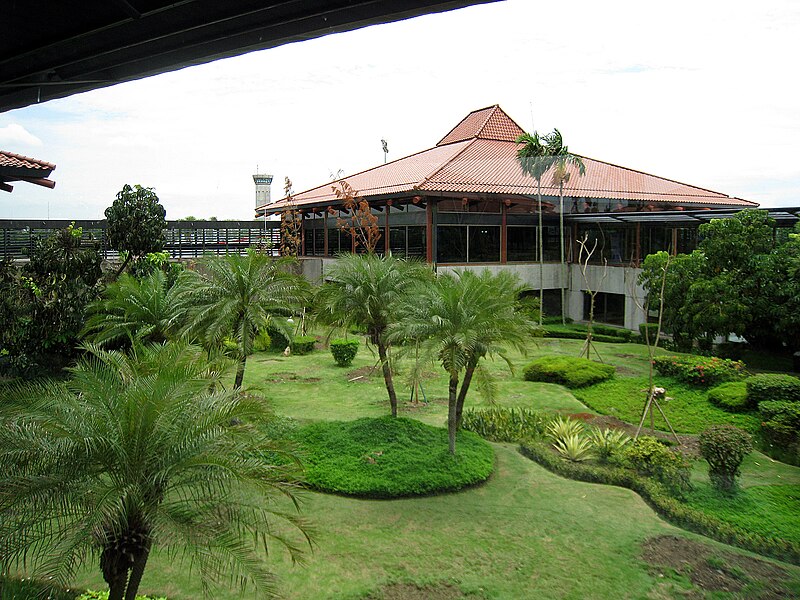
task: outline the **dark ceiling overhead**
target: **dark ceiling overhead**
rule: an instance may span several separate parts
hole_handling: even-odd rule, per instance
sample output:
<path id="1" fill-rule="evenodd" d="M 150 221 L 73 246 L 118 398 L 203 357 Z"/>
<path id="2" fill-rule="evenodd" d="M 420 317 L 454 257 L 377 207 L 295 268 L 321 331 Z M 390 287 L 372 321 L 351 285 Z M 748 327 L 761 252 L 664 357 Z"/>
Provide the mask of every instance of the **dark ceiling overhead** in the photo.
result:
<path id="1" fill-rule="evenodd" d="M 0 9 L 0 112 L 214 60 L 357 28 L 497 0 L 332 0 L 291 0 L 280 2 L 248 0 L 83 0 L 76 2 L 58 0 L 1 0 Z"/>

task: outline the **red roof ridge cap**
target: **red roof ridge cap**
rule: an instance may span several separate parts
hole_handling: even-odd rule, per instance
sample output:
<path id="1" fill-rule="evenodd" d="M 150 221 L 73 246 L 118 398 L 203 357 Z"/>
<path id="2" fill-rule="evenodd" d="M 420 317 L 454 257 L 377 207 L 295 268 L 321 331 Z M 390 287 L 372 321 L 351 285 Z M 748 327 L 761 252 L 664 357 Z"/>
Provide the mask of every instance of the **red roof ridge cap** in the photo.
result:
<path id="1" fill-rule="evenodd" d="M 467 119 L 472 115 L 486 110 L 494 109 L 500 109 L 499 104 L 492 105 L 471 111 L 454 126 L 437 142 L 436 146 L 445 145 L 449 145 L 463 140 L 456 140 L 443 145 L 442 142 L 449 136 Z M 479 134 L 487 125 L 488 121 L 494 113 L 494 110 L 491 110 L 488 114 L 484 122 L 477 130 Z"/>

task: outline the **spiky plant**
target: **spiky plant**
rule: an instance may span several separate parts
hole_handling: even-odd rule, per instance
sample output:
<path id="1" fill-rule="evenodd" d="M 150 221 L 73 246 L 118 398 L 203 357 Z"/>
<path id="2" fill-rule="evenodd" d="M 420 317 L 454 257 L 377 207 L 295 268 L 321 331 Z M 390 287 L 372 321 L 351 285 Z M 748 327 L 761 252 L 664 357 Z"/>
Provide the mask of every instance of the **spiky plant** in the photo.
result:
<path id="1" fill-rule="evenodd" d="M 206 362 L 201 351 L 182 342 L 163 345 L 134 346 L 129 354 L 87 346 L 69 381 L 12 386 L 5 393 L 0 426 L 0 574 L 22 568 L 52 582 L 65 584 L 91 559 L 96 560 L 109 587 L 109 600 L 134 600 L 152 548 L 157 546 L 187 561 L 188 567 L 197 571 L 205 588 L 222 580 L 254 585 L 259 596 L 272 597 L 276 581 L 263 562 L 263 553 L 274 541 L 285 546 L 294 559 L 300 556 L 305 529 L 296 512 L 296 463 L 291 455 L 279 466 L 271 462 L 268 443 L 255 426 L 266 418 L 261 399 L 223 389 L 218 383 L 220 373 Z"/>
<path id="2" fill-rule="evenodd" d="M 552 420 L 548 425 L 546 430 L 546 434 L 552 441 L 556 442 L 567 437 L 584 433 L 585 428 L 582 422 L 568 417 L 559 416 Z"/>
<path id="3" fill-rule="evenodd" d="M 589 438 L 598 457 L 601 462 L 607 462 L 609 458 L 623 449 L 632 439 L 622 430 L 609 428 L 607 429 L 593 428 L 589 433 Z"/>
<path id="4" fill-rule="evenodd" d="M 586 438 L 582 437 L 578 434 L 570 434 L 555 441 L 554 446 L 558 453 L 565 458 L 573 462 L 582 462 L 593 458 L 593 448 L 590 440 Z"/>

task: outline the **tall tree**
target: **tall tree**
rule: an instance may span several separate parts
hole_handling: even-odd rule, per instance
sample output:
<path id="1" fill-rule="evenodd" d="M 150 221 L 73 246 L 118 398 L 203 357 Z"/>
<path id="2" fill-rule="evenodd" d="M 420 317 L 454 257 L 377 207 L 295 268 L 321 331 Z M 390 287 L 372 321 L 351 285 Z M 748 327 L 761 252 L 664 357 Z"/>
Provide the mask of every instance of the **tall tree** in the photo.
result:
<path id="1" fill-rule="evenodd" d="M 320 322 L 346 328 L 354 324 L 361 326 L 366 330 L 371 343 L 377 347 L 390 404 L 392 416 L 397 416 L 397 399 L 389 360 L 390 342 L 387 337 L 387 328 L 397 321 L 397 309 L 406 302 L 415 301 L 407 296 L 409 288 L 415 281 L 432 282 L 433 274 L 428 266 L 420 262 L 400 259 L 391 255 L 381 256 L 373 254 L 356 255 L 347 254 L 340 257 L 328 273 L 329 282 L 323 285 L 319 292 L 317 300 L 317 317 Z"/>
<path id="2" fill-rule="evenodd" d="M 390 329 L 390 339 L 411 340 L 418 343 L 427 356 L 440 362 L 449 377 L 448 394 L 448 429 L 450 454 L 455 454 L 457 431 L 460 425 L 463 406 L 475 373 L 479 372 L 480 360 L 499 354 L 511 366 L 504 352 L 509 345 L 524 351 L 524 344 L 535 331 L 535 326 L 519 308 L 520 282 L 516 276 L 505 272 L 494 274 L 484 269 L 480 274 L 469 271 L 438 275 L 435 284 L 417 285 L 413 292 L 413 299 L 398 306 L 397 319 Z M 487 373 L 480 371 L 486 381 Z"/>
<path id="3" fill-rule="evenodd" d="M 560 257 L 561 299 L 561 312 L 562 324 L 566 324 L 565 289 L 567 276 L 565 258 L 564 219 L 564 186 L 570 181 L 572 173 L 571 167 L 577 168 L 578 175 L 583 177 L 586 169 L 581 157 L 570 153 L 567 146 L 563 145 L 563 139 L 559 130 L 555 128 L 552 133 L 545 137 L 547 152 L 553 159 L 553 183 L 559 187 L 559 235 Z"/>
<path id="4" fill-rule="evenodd" d="M 140 258 L 149 253 L 161 251 L 164 244 L 164 231 L 166 227 L 166 212 L 154 190 L 140 185 L 132 186 L 125 184 L 110 207 L 104 211 L 108 224 L 107 234 L 112 248 L 126 253 L 125 259 L 119 269 L 117 275 L 123 272 L 131 260 Z"/>
<path id="5" fill-rule="evenodd" d="M 273 318 L 280 315 L 288 316 L 303 306 L 309 296 L 309 286 L 303 278 L 290 272 L 288 268 L 292 261 L 287 258 L 277 260 L 250 249 L 246 255 L 209 256 L 203 259 L 196 270 L 187 270 L 179 279 L 180 291 L 178 295 L 180 308 L 187 314 L 188 332 L 212 346 L 220 346 L 226 338 L 233 338 L 238 344 L 238 363 L 234 387 L 242 387 L 247 358 L 253 352 L 253 342 L 255 334 L 273 324 L 284 331 L 291 340 L 291 334 L 283 320 Z"/>
<path id="6" fill-rule="evenodd" d="M 543 251 L 543 227 L 541 181 L 544 175 L 553 164 L 553 158 L 550 153 L 550 149 L 547 144 L 547 136 L 541 137 L 535 130 L 532 134 L 524 133 L 517 138 L 516 142 L 523 145 L 517 152 L 517 158 L 524 173 L 534 178 L 537 183 L 537 206 L 538 218 L 537 251 L 539 262 L 539 283 L 540 301 L 543 301 L 544 284 L 543 279 L 544 266 Z M 539 325 L 542 324 L 543 311 L 540 310 Z"/>
<path id="7" fill-rule="evenodd" d="M 297 464 L 291 455 L 279 466 L 269 461 L 268 443 L 253 425 L 266 418 L 262 402 L 250 395 L 237 394 L 212 384 L 220 378 L 198 349 L 181 343 L 135 347 L 130 355 L 89 346 L 66 384 L 49 382 L 6 390 L 0 425 L 0 573 L 24 565 L 39 576 L 66 584 L 91 557 L 99 557 L 99 566 L 109 587 L 109 600 L 134 600 L 152 548 L 160 545 L 172 556 L 182 556 L 198 572 L 204 587 L 224 581 L 254 584 L 259 596 L 274 596 L 275 579 L 263 562 L 264 547 L 274 542 L 285 545 L 294 558 L 302 551 L 303 522 L 293 511 L 283 512 L 275 496 L 288 497 L 288 509 L 295 500 Z M 299 527 L 298 536 L 283 536 L 274 529 L 277 520 Z M 232 419 L 244 424 L 231 427 Z"/>

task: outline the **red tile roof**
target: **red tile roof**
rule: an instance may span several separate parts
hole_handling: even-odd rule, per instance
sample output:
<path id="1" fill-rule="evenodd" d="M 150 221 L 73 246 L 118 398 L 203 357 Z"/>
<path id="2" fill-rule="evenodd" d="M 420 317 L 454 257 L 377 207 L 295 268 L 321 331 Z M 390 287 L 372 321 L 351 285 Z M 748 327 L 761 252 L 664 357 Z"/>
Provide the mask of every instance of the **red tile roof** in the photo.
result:
<path id="1" fill-rule="evenodd" d="M 346 181 L 363 197 L 419 193 L 434 195 L 440 193 L 531 195 L 536 193 L 537 182 L 522 172 L 516 156 L 519 145 L 514 141 L 524 131 L 496 105 L 470 113 L 433 148 L 347 177 Z M 564 190 L 567 197 L 603 198 L 703 206 L 758 206 L 752 202 L 582 156 L 587 171 L 582 178 L 574 167 L 570 167 L 571 177 Z M 294 204 L 299 207 L 337 203 L 331 183 L 294 195 Z M 552 196 L 558 195 L 558 186 L 552 182 L 552 171 L 542 177 L 542 194 Z M 268 208 L 279 209 L 286 203 L 279 201 Z"/>
<path id="2" fill-rule="evenodd" d="M 47 171 L 48 173 L 56 168 L 56 165 L 36 159 L 13 153 L 0 150 L 0 167 L 5 167 L 31 169 L 36 171 L 35 175 L 46 175 L 40 171 Z"/>

